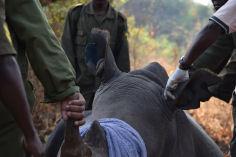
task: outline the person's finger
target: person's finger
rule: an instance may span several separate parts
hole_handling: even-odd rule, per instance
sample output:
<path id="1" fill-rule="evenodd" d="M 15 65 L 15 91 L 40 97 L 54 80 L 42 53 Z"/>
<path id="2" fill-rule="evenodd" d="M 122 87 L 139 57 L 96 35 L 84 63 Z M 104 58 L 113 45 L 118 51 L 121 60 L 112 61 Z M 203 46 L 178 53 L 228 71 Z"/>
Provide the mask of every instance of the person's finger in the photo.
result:
<path id="1" fill-rule="evenodd" d="M 179 83 L 175 81 L 171 81 L 166 87 L 167 91 L 172 91 L 176 89 L 178 84 Z"/>
<path id="2" fill-rule="evenodd" d="M 73 112 L 70 111 L 66 112 L 67 116 L 75 120 L 80 120 L 84 118 L 84 112 Z"/>
<path id="3" fill-rule="evenodd" d="M 67 105 L 65 110 L 67 111 L 76 112 L 83 112 L 85 110 L 85 106 L 81 106 L 71 105 Z"/>
<path id="4" fill-rule="evenodd" d="M 81 93 L 78 93 L 79 97 L 79 100 L 83 100 L 85 103 L 85 99 Z"/>
<path id="5" fill-rule="evenodd" d="M 83 106 L 85 105 L 85 100 L 70 100 L 68 104 L 70 105 Z"/>
<path id="6" fill-rule="evenodd" d="M 73 122 L 75 123 L 73 124 L 76 126 L 81 126 L 85 124 L 85 119 L 82 120 Z"/>

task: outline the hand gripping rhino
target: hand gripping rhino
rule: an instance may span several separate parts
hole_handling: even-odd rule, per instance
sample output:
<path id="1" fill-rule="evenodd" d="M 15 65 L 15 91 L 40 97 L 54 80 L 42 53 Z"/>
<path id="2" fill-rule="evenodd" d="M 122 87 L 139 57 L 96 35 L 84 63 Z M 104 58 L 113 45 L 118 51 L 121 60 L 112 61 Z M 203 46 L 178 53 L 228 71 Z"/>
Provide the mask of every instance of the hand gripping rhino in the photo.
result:
<path id="1" fill-rule="evenodd" d="M 96 75 L 101 80 L 101 84 L 95 95 L 92 112 L 87 118 L 87 122 L 85 126 L 80 127 L 80 136 L 77 128 L 66 132 L 64 144 L 67 150 L 60 149 L 63 138 L 63 132 L 64 124 L 60 123 L 53 132 L 46 146 L 46 155 L 52 157 L 57 156 L 59 150 L 61 150 L 61 157 L 146 157 L 144 156 L 153 157 L 223 157 L 223 154 L 214 142 L 194 120 L 185 112 L 180 109 L 185 108 L 198 108 L 200 101 L 205 101 L 209 99 L 210 95 L 207 87 L 214 84 L 220 80 L 212 73 L 205 70 L 201 70 L 195 73 L 188 82 L 181 84 L 176 93 L 177 99 L 173 101 L 164 99 L 163 92 L 168 76 L 164 68 L 159 63 L 151 63 L 144 68 L 126 73 L 121 72 L 116 66 L 112 52 L 109 46 L 109 34 L 105 31 L 93 29 L 91 34 L 97 48 L 96 57 L 97 62 L 91 62 L 90 67 L 95 69 Z"/>

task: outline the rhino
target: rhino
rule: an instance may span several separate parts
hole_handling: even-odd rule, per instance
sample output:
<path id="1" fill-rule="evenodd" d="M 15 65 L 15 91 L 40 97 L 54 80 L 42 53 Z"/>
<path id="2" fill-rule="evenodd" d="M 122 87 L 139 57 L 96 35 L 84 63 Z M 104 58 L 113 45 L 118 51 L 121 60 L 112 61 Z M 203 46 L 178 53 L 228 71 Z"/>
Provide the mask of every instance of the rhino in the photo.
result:
<path id="1" fill-rule="evenodd" d="M 86 118 L 87 132 L 80 136 L 79 129 L 69 125 L 65 126 L 64 122 L 60 122 L 53 132 L 48 141 L 46 147 L 46 156 L 56 157 L 61 150 L 61 157 L 107 157 L 111 156 L 118 157 L 123 157 L 127 156 L 138 157 L 146 156 L 151 157 L 223 157 L 223 154 L 216 144 L 207 134 L 191 117 L 184 109 L 195 108 L 199 107 L 200 101 L 207 101 L 211 96 L 207 88 L 219 81 L 219 78 L 214 74 L 206 70 L 200 70 L 193 75 L 190 80 L 180 85 L 176 93 L 176 100 L 166 100 L 163 95 L 164 88 L 168 79 L 168 75 L 164 68 L 159 63 L 154 62 L 141 69 L 135 70 L 128 73 L 121 72 L 116 66 L 112 51 L 109 45 L 109 33 L 98 29 L 93 29 L 91 33 L 92 37 L 97 49 L 96 54 L 96 62 L 90 64 L 90 68 L 95 69 L 97 77 L 101 79 L 101 84 L 97 91 L 94 98 L 92 111 L 86 111 Z M 135 135 L 141 138 L 136 144 L 144 143 L 137 151 L 136 155 L 130 155 L 128 152 L 127 155 L 116 153 L 112 155 L 109 148 L 112 145 L 108 143 L 107 133 L 99 121 L 101 119 L 116 119 L 125 123 L 129 127 L 136 131 Z M 61 149 L 64 136 L 64 129 L 66 127 L 64 143 Z M 123 134 L 127 133 L 123 129 Z M 127 144 L 129 147 L 133 147 Z"/>

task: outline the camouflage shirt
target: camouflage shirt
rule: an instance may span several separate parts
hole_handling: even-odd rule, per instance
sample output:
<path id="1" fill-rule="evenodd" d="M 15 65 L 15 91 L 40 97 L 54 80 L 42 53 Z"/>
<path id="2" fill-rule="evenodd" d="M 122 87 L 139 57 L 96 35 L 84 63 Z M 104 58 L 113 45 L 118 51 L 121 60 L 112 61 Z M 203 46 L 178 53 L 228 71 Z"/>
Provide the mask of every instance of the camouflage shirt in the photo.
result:
<path id="1" fill-rule="evenodd" d="M 5 20 L 5 0 L 0 0 L 0 20 Z"/>
<path id="2" fill-rule="evenodd" d="M 0 0 L 0 55 L 10 55 L 15 54 L 15 50 L 14 50 L 7 37 L 6 38 L 6 33 L 4 28 L 5 24 L 5 2 L 4 0 Z"/>
<path id="3" fill-rule="evenodd" d="M 64 49 L 76 72 L 76 78 L 77 83 L 80 87 L 82 94 L 86 97 L 95 91 L 95 77 L 87 66 L 85 62 L 85 50 L 87 43 L 91 42 L 90 35 L 91 29 L 96 27 L 110 32 L 110 46 L 113 52 L 118 68 L 122 71 L 126 72 L 130 71 L 129 51 L 128 47 L 127 34 L 127 24 L 126 19 L 121 13 L 117 11 L 109 5 L 107 12 L 103 15 L 99 16 L 93 11 L 92 3 L 82 5 L 78 5 L 70 9 L 67 16 L 63 34 L 62 39 L 62 46 Z"/>

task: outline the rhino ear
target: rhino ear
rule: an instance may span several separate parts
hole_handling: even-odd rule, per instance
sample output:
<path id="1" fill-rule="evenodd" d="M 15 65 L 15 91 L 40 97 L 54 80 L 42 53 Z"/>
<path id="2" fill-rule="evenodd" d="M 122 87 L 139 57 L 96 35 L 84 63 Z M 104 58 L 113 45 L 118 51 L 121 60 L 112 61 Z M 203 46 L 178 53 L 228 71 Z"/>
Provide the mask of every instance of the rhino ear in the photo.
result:
<path id="1" fill-rule="evenodd" d="M 200 102 L 203 102 L 209 100 L 212 95 L 207 88 L 221 81 L 221 78 L 219 77 L 215 74 L 206 69 L 198 69 L 187 82 L 182 83 L 178 85 L 177 89 L 174 93 L 176 96 L 176 107 L 182 109 L 192 109 L 199 108 L 200 106 Z"/>
<path id="2" fill-rule="evenodd" d="M 91 126 L 91 127 L 87 133 L 86 134 L 84 139 L 85 141 L 91 149 L 93 152 L 93 150 L 97 151 L 93 153 L 99 154 L 103 156 L 108 156 L 108 148 L 107 144 L 106 135 L 104 130 L 101 126 L 98 121 L 94 121 Z"/>
<path id="3" fill-rule="evenodd" d="M 111 49 L 109 45 L 110 35 L 108 31 L 101 30 L 96 28 L 93 28 L 91 32 L 91 37 L 93 41 L 96 45 L 97 51 L 97 59 L 96 72 L 96 76 L 100 78 L 102 82 L 106 82 L 113 78 L 114 76 L 118 76 L 121 73 L 117 66 Z"/>

